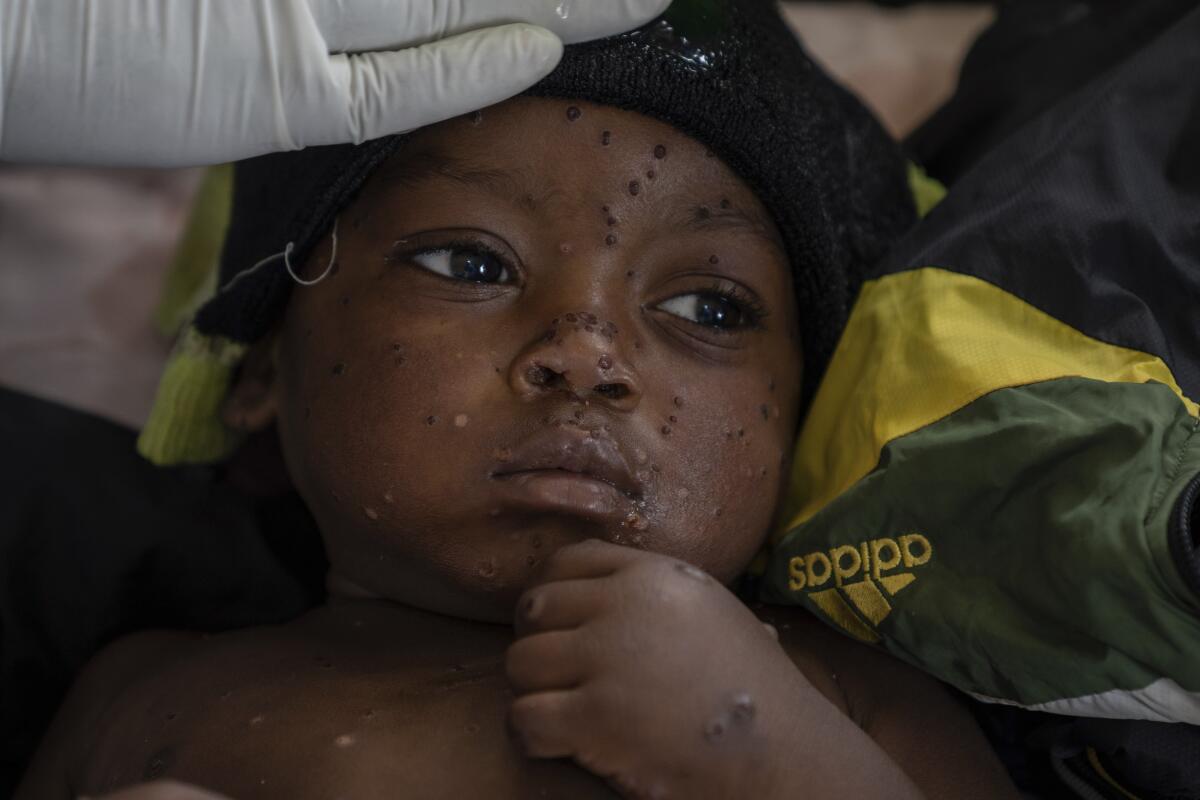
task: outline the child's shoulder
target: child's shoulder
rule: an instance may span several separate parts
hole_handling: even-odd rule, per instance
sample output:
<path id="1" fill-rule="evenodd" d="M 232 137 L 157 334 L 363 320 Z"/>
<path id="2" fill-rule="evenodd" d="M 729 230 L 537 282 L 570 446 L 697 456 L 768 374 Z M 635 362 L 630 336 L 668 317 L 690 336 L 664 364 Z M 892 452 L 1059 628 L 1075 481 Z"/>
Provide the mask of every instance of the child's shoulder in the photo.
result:
<path id="1" fill-rule="evenodd" d="M 148 631 L 127 635 L 106 646 L 81 670 L 28 769 L 17 798 L 69 797 L 102 792 L 139 782 L 174 776 L 201 753 L 230 738 L 229 733 L 254 716 L 249 710 L 278 689 L 303 656 L 304 620 L 294 624 L 245 629 L 214 635 L 174 631 Z M 296 688 L 301 695 L 308 685 L 301 680 Z"/>
<path id="2" fill-rule="evenodd" d="M 759 610 L 760 617 L 778 630 L 781 645 L 811 684 L 850 717 L 932 797 L 1013 797 L 1005 772 L 963 703 L 939 682 L 878 647 L 863 644 L 829 627 L 803 608 L 771 606 Z"/>
<path id="3" fill-rule="evenodd" d="M 310 641 L 313 637 L 308 617 L 283 625 L 245 629 L 212 635 L 167 631 L 142 632 L 118 639 L 98 653 L 77 677 L 25 777 L 18 798 L 62 798 L 113 790 L 130 784 L 163 778 L 221 782 L 220 760 L 207 759 L 206 754 L 223 753 L 260 728 L 277 738 L 291 735 L 267 716 L 284 718 L 284 713 L 269 713 L 266 709 L 284 707 L 291 717 L 309 704 L 304 701 L 325 687 L 312 677 L 323 672 L 324 660 L 312 655 L 330 649 Z"/>
<path id="4" fill-rule="evenodd" d="M 157 672 L 165 665 L 194 651 L 205 638 L 204 634 L 164 630 L 151 630 L 126 635 L 110 643 L 92 658 L 78 677 L 74 691 L 89 690 L 97 696 L 106 694 L 113 696 Z"/>
<path id="5" fill-rule="evenodd" d="M 74 793 L 76 783 L 95 741 L 95 733 L 101 726 L 110 709 L 130 690 L 146 680 L 164 665 L 184 655 L 201 637 L 195 634 L 164 631 L 149 631 L 129 635 L 114 641 L 93 657 L 77 678 L 45 737 L 17 793 L 18 798 L 68 796 Z"/>
<path id="6" fill-rule="evenodd" d="M 908 703 L 936 707 L 950 699 L 947 691 L 940 683 L 879 647 L 862 643 L 832 628 L 803 608 L 771 606 L 760 609 L 759 616 L 777 629 L 782 647 L 811 684 L 862 727 L 867 728 L 901 696 Z"/>

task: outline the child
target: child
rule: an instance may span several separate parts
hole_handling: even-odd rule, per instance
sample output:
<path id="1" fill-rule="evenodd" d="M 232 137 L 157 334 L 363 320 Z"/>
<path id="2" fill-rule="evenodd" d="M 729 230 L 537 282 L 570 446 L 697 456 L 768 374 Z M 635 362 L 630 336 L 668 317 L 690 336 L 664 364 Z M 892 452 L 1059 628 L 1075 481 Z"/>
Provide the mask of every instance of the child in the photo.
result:
<path id="1" fill-rule="evenodd" d="M 246 434 L 276 426 L 283 463 L 321 528 L 330 560 L 329 603 L 288 624 L 209 637 L 157 632 L 122 641 L 98 657 L 76 684 L 17 795 L 64 798 L 169 777 L 237 797 L 560 796 L 694 797 L 1010 797 L 1007 780 L 969 720 L 936 686 L 900 664 L 805 621 L 772 634 L 728 589 L 760 550 L 786 481 L 790 444 L 863 270 L 912 219 L 902 161 L 872 120 L 807 61 L 768 1 L 678 3 L 666 18 L 636 34 L 573 48 L 557 71 L 528 97 L 398 138 L 261 159 L 240 166 L 221 283 L 171 368 L 145 444 L 161 458 L 217 454 L 228 442 L 205 422 L 216 397 L 229 429 Z M 235 361 L 241 365 L 228 393 L 219 380 Z"/>

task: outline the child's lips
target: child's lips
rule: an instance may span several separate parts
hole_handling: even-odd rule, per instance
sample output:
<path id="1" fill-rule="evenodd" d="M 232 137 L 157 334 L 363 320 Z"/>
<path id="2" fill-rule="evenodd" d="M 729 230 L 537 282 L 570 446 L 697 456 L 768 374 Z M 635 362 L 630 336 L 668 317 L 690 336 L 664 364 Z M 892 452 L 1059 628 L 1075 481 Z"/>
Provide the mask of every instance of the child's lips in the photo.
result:
<path id="1" fill-rule="evenodd" d="M 497 476 L 498 484 L 497 488 L 503 505 L 511 508 L 537 512 L 564 514 L 592 519 L 603 522 L 619 521 L 627 515 L 631 499 L 610 484 L 587 475 L 557 470 L 534 470 Z"/>
<path id="2" fill-rule="evenodd" d="M 607 436 L 596 437 L 592 432 L 579 428 L 562 427 L 541 432 L 512 448 L 511 454 L 490 474 L 503 501 L 508 506 L 526 510 L 571 514 L 605 521 L 624 518 L 634 502 L 642 498 L 642 487 L 634 477 L 617 445 Z"/>

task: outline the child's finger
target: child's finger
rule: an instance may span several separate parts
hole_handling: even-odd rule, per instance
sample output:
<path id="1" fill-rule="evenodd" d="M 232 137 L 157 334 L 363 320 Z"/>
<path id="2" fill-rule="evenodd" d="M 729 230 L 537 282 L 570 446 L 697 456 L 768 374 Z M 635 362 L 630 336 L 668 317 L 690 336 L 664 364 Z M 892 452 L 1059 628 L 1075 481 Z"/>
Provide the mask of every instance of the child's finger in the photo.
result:
<path id="1" fill-rule="evenodd" d="M 608 606 L 608 588 L 602 579 L 591 578 L 557 581 L 538 585 L 526 591 L 517 602 L 514 618 L 514 628 L 517 636 L 525 636 L 536 632 L 576 628 L 604 611 Z"/>
<path id="2" fill-rule="evenodd" d="M 536 581 L 540 584 L 574 579 L 604 577 L 648 555 L 642 551 L 614 544 L 597 539 L 589 539 L 584 541 L 561 548 L 546 559 Z"/>
<path id="3" fill-rule="evenodd" d="M 536 758 L 563 758 L 573 756 L 576 750 L 574 737 L 585 728 L 580 725 L 582 717 L 581 710 L 582 698 L 576 690 L 566 690 L 535 693 L 517 698 L 511 706 L 509 718 L 511 726 L 527 755 Z"/>
<path id="4" fill-rule="evenodd" d="M 506 675 L 515 692 L 521 694 L 559 689 L 569 689 L 580 685 L 587 677 L 586 658 L 577 633 L 573 631 L 553 631 L 520 639 L 510 646 L 506 654 L 505 667 Z"/>

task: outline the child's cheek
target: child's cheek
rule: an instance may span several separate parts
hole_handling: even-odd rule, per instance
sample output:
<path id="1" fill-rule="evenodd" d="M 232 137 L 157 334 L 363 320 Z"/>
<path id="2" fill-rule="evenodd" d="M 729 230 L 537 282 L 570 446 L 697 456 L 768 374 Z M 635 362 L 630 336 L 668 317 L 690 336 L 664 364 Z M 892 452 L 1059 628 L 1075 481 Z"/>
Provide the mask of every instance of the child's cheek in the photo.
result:
<path id="1" fill-rule="evenodd" d="M 674 399 L 669 432 L 664 438 L 656 482 L 661 489 L 659 507 L 650 513 L 652 528 L 663 530 L 662 543 L 652 542 L 651 547 L 701 565 L 724 581 L 739 575 L 761 546 L 783 488 L 791 425 L 777 402 L 765 388 L 759 393 L 744 390 L 717 395 L 737 400 L 708 403 Z"/>
<path id="2" fill-rule="evenodd" d="M 456 347 L 443 321 L 398 320 L 395 315 L 372 314 L 365 302 L 355 320 L 323 315 L 326 335 L 321 336 L 320 325 L 300 333 L 286 365 L 287 411 L 282 417 L 290 465 L 306 498 L 323 525 L 328 522 L 385 529 L 397 522 L 410 526 L 448 501 L 443 488 L 459 484 L 471 469 L 471 454 L 482 446 L 475 442 L 485 407 L 480 389 L 503 383 L 491 352 Z"/>

